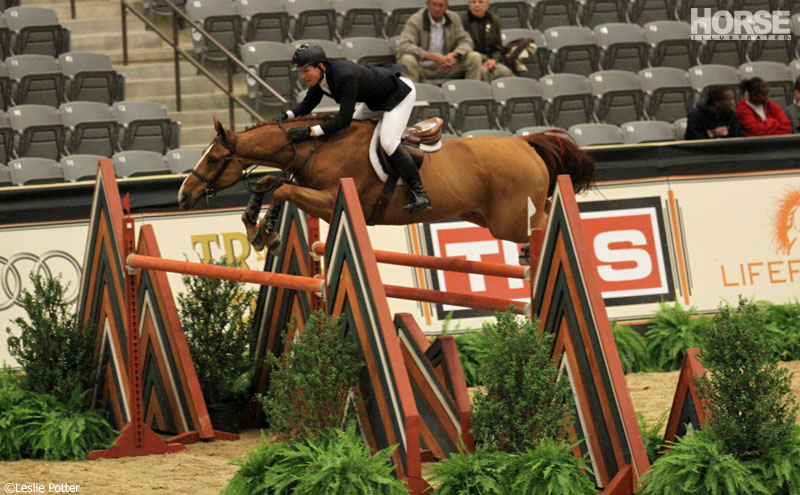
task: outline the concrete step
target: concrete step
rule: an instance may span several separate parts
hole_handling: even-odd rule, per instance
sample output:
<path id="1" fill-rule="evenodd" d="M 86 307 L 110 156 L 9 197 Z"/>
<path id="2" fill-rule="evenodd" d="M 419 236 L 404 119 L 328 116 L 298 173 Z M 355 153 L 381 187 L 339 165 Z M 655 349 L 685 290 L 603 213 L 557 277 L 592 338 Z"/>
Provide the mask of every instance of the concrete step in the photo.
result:
<path id="1" fill-rule="evenodd" d="M 177 112 L 178 111 L 169 112 L 170 119 L 181 122 L 183 126 L 195 127 L 210 126 L 213 124 L 212 118 L 215 114 L 223 123 L 228 123 L 228 108 L 218 108 L 216 109 L 193 110 Z M 234 111 L 236 123 L 243 123 L 249 125 L 252 121 L 250 114 L 240 108 L 236 108 Z"/>
<path id="2" fill-rule="evenodd" d="M 214 116 L 210 109 L 225 109 L 216 117 L 226 116 L 228 111 L 228 96 L 222 93 L 216 93 L 212 94 L 182 95 L 182 110 L 188 111 L 197 110 L 204 110 L 209 112 L 209 116 Z M 176 111 L 176 105 L 174 93 L 167 95 L 156 95 L 145 98 L 130 98 L 134 100 L 158 102 L 164 104 L 168 111 Z M 245 94 L 237 94 L 241 98 L 245 98 Z"/>
<path id="3" fill-rule="evenodd" d="M 116 33 L 118 36 L 121 32 L 121 17 L 118 15 L 114 17 L 95 18 L 60 19 L 60 24 L 64 26 L 69 27 L 72 31 L 72 36 L 79 36 L 102 33 Z M 143 31 L 146 29 L 144 23 L 134 16 L 128 14 L 127 21 L 127 28 L 129 32 L 138 31 Z"/>
<path id="4" fill-rule="evenodd" d="M 97 18 L 95 19 L 118 18 L 121 16 L 121 10 L 119 2 L 104 0 L 76 0 L 76 19 Z M 40 6 L 50 8 L 55 11 L 60 22 L 62 23 L 71 19 L 69 2 L 60 3 L 40 4 Z M 26 0 L 23 4 L 27 5 L 30 3 Z"/>
<path id="5" fill-rule="evenodd" d="M 79 34 L 73 34 L 71 37 L 71 50 L 78 51 L 97 51 L 98 49 L 109 50 L 116 50 L 121 52 L 122 44 L 122 37 L 119 31 L 115 33 L 111 32 L 106 33 Z M 129 51 L 134 49 L 147 48 L 161 48 L 166 46 L 162 41 L 155 33 L 143 30 L 128 31 L 128 47 Z"/>
<path id="6" fill-rule="evenodd" d="M 126 80 L 131 81 L 168 78 L 174 78 L 174 61 L 165 62 L 135 63 L 127 65 L 115 64 L 114 68 L 117 72 L 126 74 Z M 188 62 L 184 61 L 180 63 L 180 76 L 195 75 L 197 70 Z"/>
<path id="7" fill-rule="evenodd" d="M 147 98 L 157 95 L 175 93 L 175 82 L 174 77 L 144 80 L 131 80 L 126 77 L 126 98 Z M 213 93 L 221 92 L 206 76 L 181 77 L 181 95 L 188 95 L 199 94 L 203 95 Z M 243 79 L 239 81 L 234 80 L 234 93 L 245 93 L 246 89 Z"/>
<path id="8" fill-rule="evenodd" d="M 174 52 L 171 48 L 146 48 L 142 49 L 129 50 L 128 57 L 129 63 L 137 63 L 164 62 L 172 60 Z M 96 49 L 90 51 L 106 54 L 111 59 L 112 63 L 121 65 L 123 60 L 122 49 Z"/>

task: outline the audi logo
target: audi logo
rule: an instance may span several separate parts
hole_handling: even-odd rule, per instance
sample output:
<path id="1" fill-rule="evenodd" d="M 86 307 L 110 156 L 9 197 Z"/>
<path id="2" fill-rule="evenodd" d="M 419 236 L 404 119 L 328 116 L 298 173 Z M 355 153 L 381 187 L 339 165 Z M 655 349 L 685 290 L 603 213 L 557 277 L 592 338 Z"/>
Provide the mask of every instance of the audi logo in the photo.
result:
<path id="1" fill-rule="evenodd" d="M 27 273 L 35 273 L 49 278 L 59 274 L 61 270 L 52 265 L 54 260 L 63 260 L 75 270 L 75 279 L 78 283 L 73 283 L 73 289 L 66 297 L 66 302 L 71 303 L 77 299 L 79 289 L 78 285 L 82 270 L 77 260 L 69 253 L 59 250 L 50 250 L 40 256 L 27 252 L 17 253 L 8 258 L 0 256 L 0 287 L 5 299 L 0 298 L 0 311 L 5 310 L 16 304 L 20 305 L 23 287 L 23 280 L 27 279 Z M 33 268 L 25 272 L 18 262 L 34 262 Z"/>

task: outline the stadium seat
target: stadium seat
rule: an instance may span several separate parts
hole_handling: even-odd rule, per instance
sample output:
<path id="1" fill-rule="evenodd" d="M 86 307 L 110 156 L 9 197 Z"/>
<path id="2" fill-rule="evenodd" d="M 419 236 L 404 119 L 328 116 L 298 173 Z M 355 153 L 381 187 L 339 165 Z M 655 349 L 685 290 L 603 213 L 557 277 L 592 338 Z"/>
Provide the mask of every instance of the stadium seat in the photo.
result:
<path id="1" fill-rule="evenodd" d="M 490 11 L 501 18 L 501 26 L 505 28 L 527 28 L 528 24 L 528 5 L 525 0 L 496 0 L 490 3 Z"/>
<path id="2" fill-rule="evenodd" d="M 611 23 L 624 23 L 626 19 L 625 14 L 628 2 L 627 0 L 586 0 L 585 3 L 581 3 L 581 9 L 580 13 L 581 25 L 591 28 L 594 28 L 602 24 Z"/>
<path id="3" fill-rule="evenodd" d="M 582 147 L 586 146 L 623 144 L 624 140 L 621 129 L 617 125 L 598 123 L 588 123 L 586 124 L 578 124 L 569 128 L 569 132 L 574 138 L 577 144 Z"/>
<path id="4" fill-rule="evenodd" d="M 167 149 L 179 147 L 179 125 L 168 118 L 166 107 L 160 103 L 137 101 L 115 102 L 113 106 L 114 115 L 119 125 L 118 132 L 120 146 L 124 150 L 148 150 L 163 154 Z"/>
<path id="5" fill-rule="evenodd" d="M 792 79 L 796 81 L 799 76 L 800 78 L 800 58 L 797 58 L 792 61 L 789 65 L 790 71 L 792 75 Z M 800 3 L 800 0 L 798 0 L 798 3 Z"/>
<path id="6" fill-rule="evenodd" d="M 675 0 L 633 0 L 629 3 L 628 12 L 628 17 L 630 22 L 642 25 L 653 21 L 668 20 L 675 20 Z"/>
<path id="7" fill-rule="evenodd" d="M 4 62 L 0 62 L 0 109 L 5 110 L 11 105 L 10 100 L 11 82 L 9 77 L 8 68 Z"/>
<path id="8" fill-rule="evenodd" d="M 595 37 L 600 50 L 599 61 L 599 67 L 603 70 L 626 70 L 636 72 L 647 66 L 648 46 L 644 30 L 640 25 L 622 23 L 610 23 L 600 25 L 594 28 Z"/>
<path id="9" fill-rule="evenodd" d="M 388 41 L 382 38 L 360 37 L 346 38 L 342 40 L 340 45 L 343 56 L 349 60 L 363 64 L 394 62 L 394 54 L 393 45 Z"/>
<path id="10" fill-rule="evenodd" d="M 753 77 L 759 77 L 770 84 L 770 97 L 782 106 L 790 104 L 794 101 L 794 80 L 788 66 L 782 63 L 765 61 L 744 63 L 738 68 L 739 76 L 741 80 L 749 79 Z"/>
<path id="11" fill-rule="evenodd" d="M 58 160 L 63 148 L 63 138 L 64 130 L 58 109 L 50 106 L 32 104 L 16 106 L 9 109 L 9 116 L 15 139 L 16 156 L 22 158 L 36 157 Z"/>
<path id="12" fill-rule="evenodd" d="M 647 41 L 650 46 L 650 53 L 649 57 L 651 66 L 666 66 L 679 68 L 685 70 L 696 64 L 697 51 L 695 42 L 691 40 L 691 28 L 688 23 L 680 21 L 651 21 L 644 26 Z"/>
<path id="13" fill-rule="evenodd" d="M 296 74 L 291 63 L 293 51 L 291 46 L 283 43 L 271 41 L 255 41 L 243 45 L 241 49 L 242 62 L 247 66 L 252 68 L 255 73 L 285 99 L 291 101 L 294 97 L 296 86 Z M 261 106 L 274 107 L 279 107 L 283 104 L 270 92 L 262 88 L 252 77 L 247 77 L 246 82 L 250 99 L 254 100 L 256 111 L 260 110 Z"/>
<path id="14" fill-rule="evenodd" d="M 642 118 L 643 95 L 638 75 L 633 72 L 614 70 L 595 72 L 589 76 L 589 80 L 595 100 L 594 107 L 594 113 L 598 121 L 618 125 L 622 123 Z"/>
<path id="15" fill-rule="evenodd" d="M 672 141 L 675 139 L 673 127 L 671 123 L 660 121 L 633 121 L 622 124 L 621 127 L 624 139 L 626 144 L 634 144 L 650 142 Z"/>
<path id="16" fill-rule="evenodd" d="M 738 101 L 739 89 L 739 78 L 737 69 L 726 65 L 709 64 L 707 65 L 701 65 L 690 68 L 688 72 L 692 86 L 695 91 L 698 99 L 704 97 L 707 88 L 714 85 L 723 86 L 730 89 L 734 92 L 734 96 Z"/>
<path id="17" fill-rule="evenodd" d="M 119 152 L 113 155 L 112 160 L 114 167 L 117 176 L 123 178 L 141 176 L 169 174 L 170 170 L 167 167 L 163 156 L 159 153 L 149 151 L 133 150 Z"/>
<path id="18" fill-rule="evenodd" d="M 543 34 L 540 30 L 526 29 L 503 29 L 501 32 L 501 38 L 504 46 L 510 42 L 515 40 L 528 38 L 532 39 L 537 48 L 536 53 L 525 60 L 525 64 L 527 71 L 523 76 L 529 78 L 533 78 L 537 79 L 547 73 L 548 51 Z"/>
<path id="19" fill-rule="evenodd" d="M 492 88 L 487 82 L 470 80 L 451 80 L 442 85 L 442 89 L 445 100 L 452 106 L 452 128 L 460 133 L 476 129 L 490 129 L 495 128 L 496 105 L 492 92 Z"/>
<path id="20" fill-rule="evenodd" d="M 314 113 L 321 114 L 326 114 L 338 112 L 339 106 L 337 102 L 327 95 L 323 95 L 322 99 L 316 108 L 315 107 Z M 297 101 L 301 101 L 304 99 L 307 92 L 307 88 L 296 94 Z"/>
<path id="21" fill-rule="evenodd" d="M 8 8 L 5 12 L 10 35 L 11 52 L 15 54 L 38 54 L 56 57 L 60 54 L 69 51 L 70 41 L 70 34 L 68 29 L 61 26 L 54 10 L 46 8 L 31 6 Z"/>
<path id="22" fill-rule="evenodd" d="M 67 101 L 93 101 L 110 105 L 115 101 L 124 100 L 124 76 L 114 71 L 110 58 L 104 54 L 87 52 L 68 52 L 59 56 L 59 62 L 61 70 L 65 77 L 64 95 Z"/>
<path id="23" fill-rule="evenodd" d="M 688 120 L 685 116 L 684 118 L 678 119 L 673 123 L 674 133 L 675 131 L 675 140 L 684 140 L 688 122 Z"/>
<path id="24" fill-rule="evenodd" d="M 336 40 L 336 13 L 331 4 L 328 0 L 287 0 L 285 3 L 287 12 L 292 20 L 293 24 L 291 35 L 294 39 L 315 39 Z"/>
<path id="25" fill-rule="evenodd" d="M 700 43 L 699 58 L 701 64 L 715 64 L 728 65 L 736 67 L 745 62 L 745 41 L 735 40 L 707 40 Z"/>
<path id="26" fill-rule="evenodd" d="M 423 8 L 423 4 L 417 0 L 381 0 L 381 5 L 386 16 L 385 27 L 386 34 L 389 38 L 400 35 L 408 18 L 421 8 Z"/>
<path id="27" fill-rule="evenodd" d="M 11 99 L 16 105 L 29 104 L 36 104 L 57 106 L 61 103 L 63 95 L 63 76 L 56 58 L 44 55 L 18 55 L 5 59 L 12 85 Z"/>
<path id="28" fill-rule="evenodd" d="M 791 20 L 794 27 L 791 40 L 752 40 L 747 42 L 746 47 L 746 56 L 748 61 L 771 61 L 785 64 L 789 63 L 794 53 L 794 48 L 798 35 L 800 35 L 800 16 L 796 16 Z"/>
<path id="29" fill-rule="evenodd" d="M 676 9 L 679 19 L 689 22 L 691 18 L 691 9 L 696 8 L 701 10 L 705 8 L 710 8 L 712 12 L 719 10 L 727 10 L 729 6 L 728 4 L 728 0 L 682 0 L 676 5 Z"/>
<path id="30" fill-rule="evenodd" d="M 13 184 L 8 166 L 4 164 L 0 164 L 0 187 L 12 186 Z"/>
<path id="31" fill-rule="evenodd" d="M 591 88 L 588 78 L 580 75 L 563 73 L 548 75 L 541 79 L 544 108 L 543 115 L 547 125 L 567 128 L 571 125 L 590 122 L 592 117 L 592 97 Z"/>
<path id="32" fill-rule="evenodd" d="M 65 181 L 72 182 L 87 180 L 95 180 L 97 173 L 98 163 L 100 159 L 106 158 L 105 156 L 86 154 L 77 154 L 63 157 L 60 162 L 61 167 Z"/>
<path id="33" fill-rule="evenodd" d="M 326 54 L 330 58 L 344 58 L 341 46 L 338 42 L 325 39 L 300 39 L 293 41 L 291 45 L 293 50 L 302 44 L 316 44 L 322 47 Z"/>
<path id="34" fill-rule="evenodd" d="M 539 124 L 538 117 L 541 113 L 542 101 L 542 95 L 541 84 L 537 81 L 529 78 L 505 77 L 492 81 L 492 88 L 493 96 L 499 107 L 499 120 L 501 127 L 513 132 L 520 128 Z"/>
<path id="35" fill-rule="evenodd" d="M 455 139 L 459 139 L 459 136 L 455 134 L 444 132 L 442 134 L 442 141 L 446 141 Z"/>
<path id="36" fill-rule="evenodd" d="M 732 5 L 732 10 L 744 10 L 754 12 L 761 10 L 771 11 L 778 10 L 779 2 L 778 0 L 733 0 Z"/>
<path id="37" fill-rule="evenodd" d="M 688 74 L 680 69 L 669 67 L 653 67 L 639 71 L 640 84 L 644 93 L 644 114 L 651 119 L 666 121 L 673 121 L 686 116 L 693 106 L 694 102 L 694 94 Z"/>
<path id="38" fill-rule="evenodd" d="M 192 0 L 186 4 L 186 13 L 191 20 L 201 25 L 204 30 L 226 49 L 235 55 L 238 55 L 238 48 L 242 35 L 242 19 L 239 14 L 235 3 L 230 0 Z M 195 53 L 202 64 L 207 60 L 218 61 L 224 61 L 228 59 L 220 49 L 192 28 L 192 39 Z"/>
<path id="39" fill-rule="evenodd" d="M 459 15 L 468 11 L 468 0 L 450 0 L 448 3 L 448 9 L 453 11 L 459 14 Z M 421 5 L 425 5 L 423 2 Z"/>
<path id="40" fill-rule="evenodd" d="M 561 137 L 565 137 L 571 141 L 575 142 L 574 137 L 565 129 L 560 127 L 548 126 L 529 126 L 531 127 L 520 128 L 515 134 L 519 136 L 524 136 L 543 132 L 550 131 L 557 133 Z"/>
<path id="41" fill-rule="evenodd" d="M 414 123 L 428 118 L 437 117 L 442 118 L 444 122 L 443 129 L 449 129 L 450 117 L 449 104 L 444 96 L 442 88 L 436 85 L 427 83 L 416 83 L 416 95 L 417 103 L 424 102 L 428 104 L 424 106 L 415 106 L 412 111 L 409 123 Z"/>
<path id="42" fill-rule="evenodd" d="M 0 163 L 7 164 L 12 159 L 14 142 L 13 139 L 13 132 L 8 114 L 4 111 L 0 111 Z"/>
<path id="43" fill-rule="evenodd" d="M 561 26 L 549 29 L 544 32 L 545 40 L 549 52 L 549 67 L 551 71 L 556 73 L 565 72 L 587 75 L 597 70 L 598 54 L 598 48 L 594 34 L 589 28 L 576 26 Z"/>
<path id="44" fill-rule="evenodd" d="M 199 148 L 179 148 L 167 152 L 165 156 L 167 167 L 174 174 L 181 174 L 190 172 L 199 162 L 202 156 L 203 149 Z"/>
<path id="45" fill-rule="evenodd" d="M 515 135 L 510 132 L 502 130 L 492 129 L 476 129 L 478 130 L 473 130 L 463 133 L 462 137 L 468 138 L 479 137 L 511 137 Z"/>
<path id="46" fill-rule="evenodd" d="M 243 29 L 245 42 L 263 41 L 284 42 L 289 41 L 289 17 L 284 4 L 281 0 L 237 0 L 237 9 L 244 22 Z"/>
<path id="47" fill-rule="evenodd" d="M 96 102 L 69 102 L 61 105 L 59 109 L 61 116 L 62 123 L 66 129 L 65 141 L 67 150 L 71 154 L 91 154 L 109 157 L 115 152 L 116 134 L 116 121 L 111 107 L 105 104 Z"/>
<path id="48" fill-rule="evenodd" d="M 22 158 L 11 161 L 8 165 L 11 180 L 14 185 L 20 186 L 25 185 L 44 184 L 59 183 L 64 182 L 63 174 L 60 166 L 58 162 L 51 159 L 35 157 L 29 158 Z"/>
<path id="49" fill-rule="evenodd" d="M 0 11 L 0 59 L 5 59 L 9 55 L 11 50 L 10 41 L 11 34 L 9 29 L 6 14 Z"/>
<path id="50" fill-rule="evenodd" d="M 162 0 L 143 0 L 142 5 L 144 12 L 150 15 L 154 14 L 164 16 L 169 16 L 173 15 L 173 9 Z M 173 5 L 174 4 L 179 8 L 185 10 L 185 5 L 188 0 L 172 0 Z"/>
<path id="51" fill-rule="evenodd" d="M 381 37 L 383 33 L 383 11 L 378 0 L 331 0 L 333 6 L 338 15 L 338 22 L 339 26 L 337 31 L 340 37 Z"/>
<path id="52" fill-rule="evenodd" d="M 544 30 L 551 27 L 573 25 L 577 25 L 577 10 L 578 2 L 571 0 L 529 0 L 530 20 L 531 27 L 535 29 Z"/>

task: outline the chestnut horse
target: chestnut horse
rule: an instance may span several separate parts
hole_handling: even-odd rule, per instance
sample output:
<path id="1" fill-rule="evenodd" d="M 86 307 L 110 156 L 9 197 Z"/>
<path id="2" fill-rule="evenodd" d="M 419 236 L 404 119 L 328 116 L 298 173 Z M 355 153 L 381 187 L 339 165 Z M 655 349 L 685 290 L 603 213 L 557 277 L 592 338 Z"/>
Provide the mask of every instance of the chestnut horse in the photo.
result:
<path id="1" fill-rule="evenodd" d="M 400 225 L 457 217 L 488 228 L 494 237 L 519 243 L 528 242 L 528 197 L 537 209 L 530 221 L 531 228 L 544 228 L 547 220 L 546 203 L 554 188 L 556 175 L 570 174 L 576 192 L 586 189 L 593 180 L 595 166 L 592 158 L 567 137 L 548 132 L 519 137 L 492 137 L 445 140 L 440 151 L 426 155 L 420 171 L 422 182 L 431 200 L 432 208 L 410 214 L 402 209 L 407 195 L 404 186 L 398 186 L 379 224 Z M 381 194 L 383 186 L 369 162 L 368 150 L 375 123 L 370 121 L 353 121 L 350 126 L 330 136 L 324 136 L 297 144 L 289 143 L 287 129 L 298 125 L 311 126 L 322 123 L 320 117 L 304 117 L 283 122 L 261 122 L 236 135 L 214 119 L 217 135 L 180 188 L 178 199 L 181 209 L 190 209 L 200 200 L 234 184 L 246 176 L 245 172 L 255 165 L 271 166 L 285 171 L 279 176 L 265 176 L 257 184 L 247 210 L 242 216 L 251 243 L 260 251 L 265 243 L 272 249 L 278 243 L 277 236 L 267 237 L 270 226 L 266 216 L 256 225 L 264 192 L 272 192 L 270 208 L 287 201 L 314 217 L 325 219 L 330 218 L 341 178 L 350 177 L 354 179 L 364 213 L 367 219 Z"/>

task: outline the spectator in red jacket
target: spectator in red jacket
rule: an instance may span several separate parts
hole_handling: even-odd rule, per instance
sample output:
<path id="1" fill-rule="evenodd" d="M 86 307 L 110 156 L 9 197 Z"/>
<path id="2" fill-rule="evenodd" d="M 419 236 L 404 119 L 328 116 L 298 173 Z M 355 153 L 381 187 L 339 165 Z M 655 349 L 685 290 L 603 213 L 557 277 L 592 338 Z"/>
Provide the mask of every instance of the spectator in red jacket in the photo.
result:
<path id="1" fill-rule="evenodd" d="M 744 136 L 759 136 L 791 134 L 791 124 L 780 106 L 769 98 L 769 85 L 760 78 L 756 77 L 742 82 L 741 87 L 747 94 L 747 98 L 742 98 L 735 108 Z"/>

